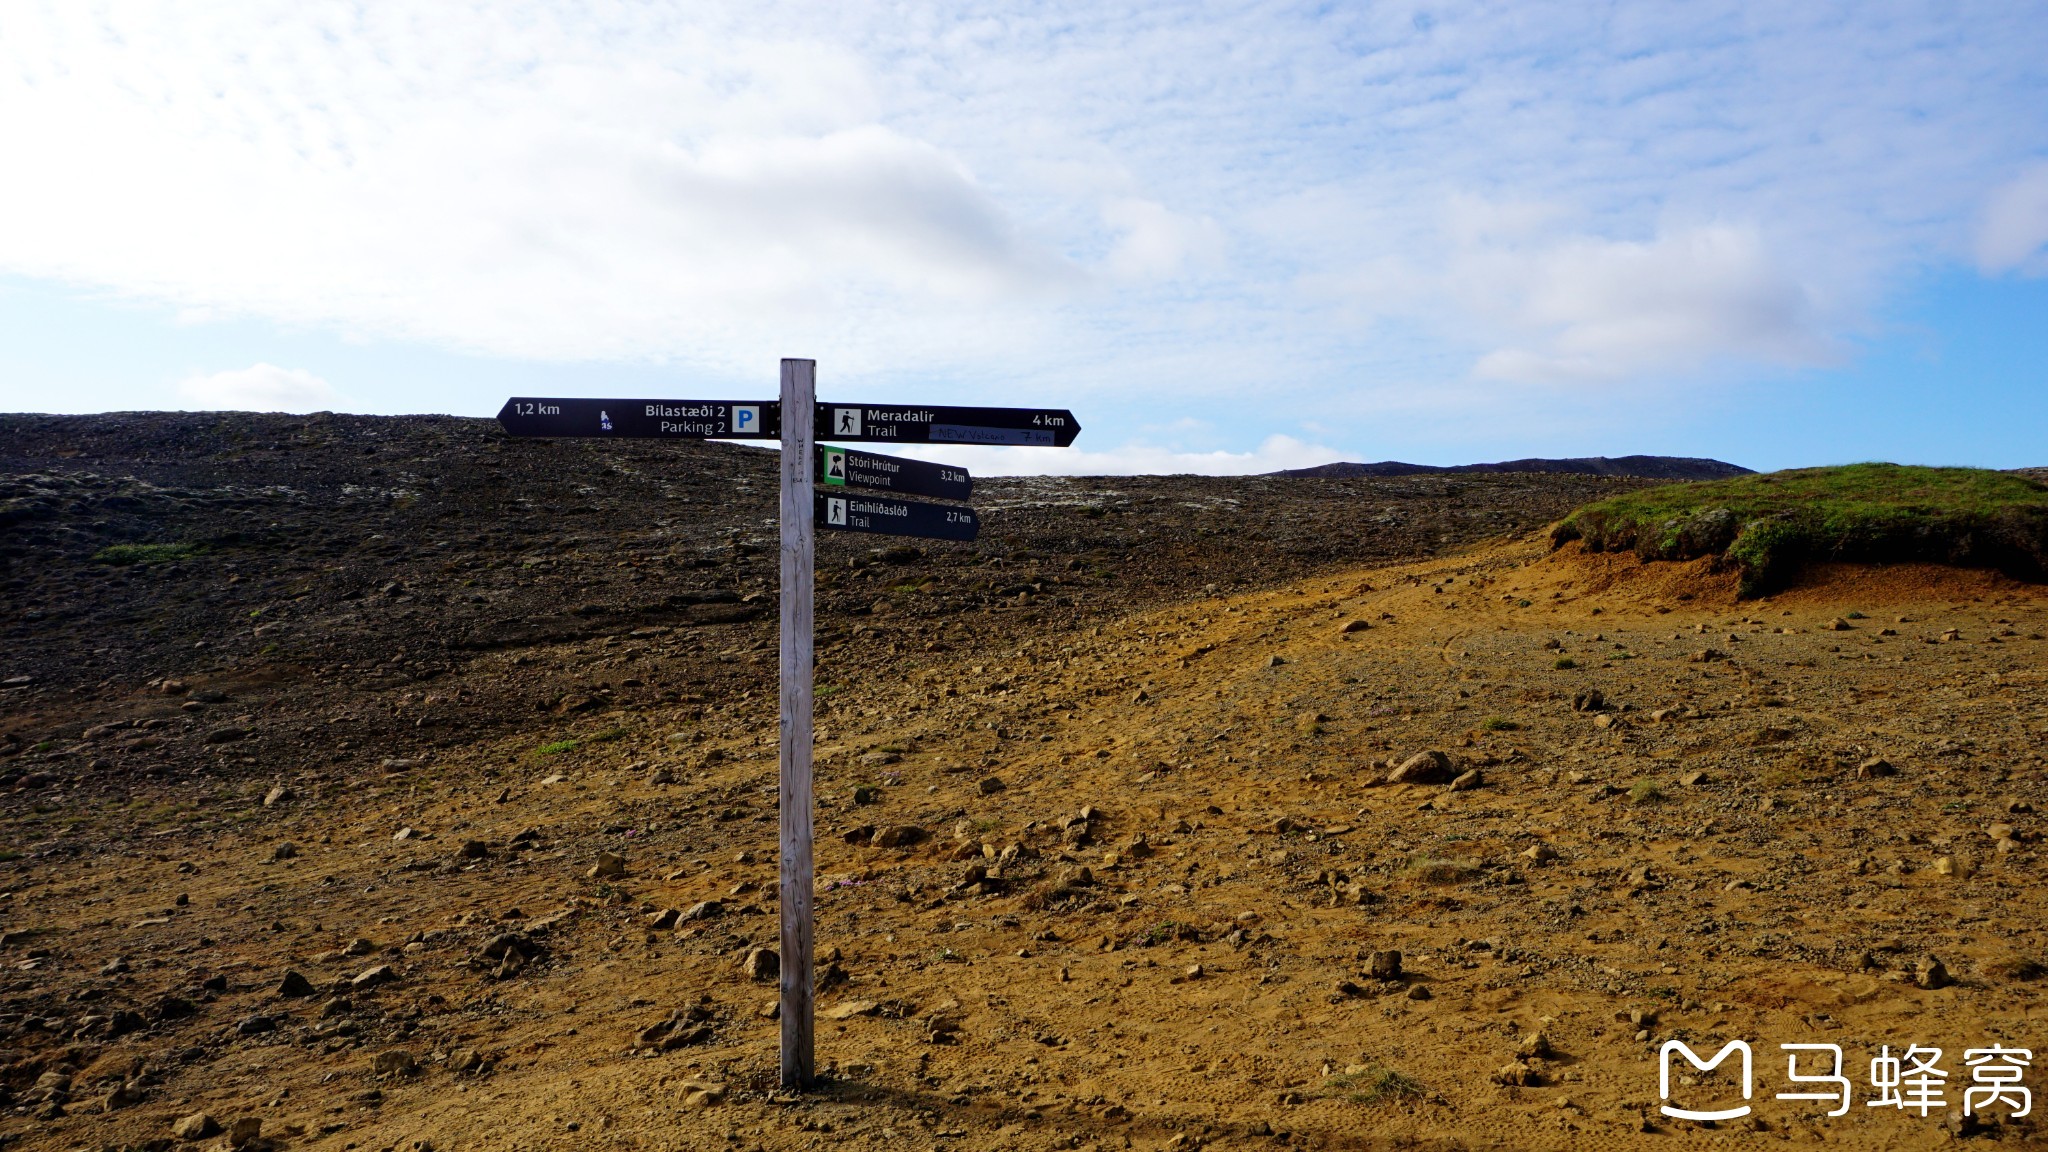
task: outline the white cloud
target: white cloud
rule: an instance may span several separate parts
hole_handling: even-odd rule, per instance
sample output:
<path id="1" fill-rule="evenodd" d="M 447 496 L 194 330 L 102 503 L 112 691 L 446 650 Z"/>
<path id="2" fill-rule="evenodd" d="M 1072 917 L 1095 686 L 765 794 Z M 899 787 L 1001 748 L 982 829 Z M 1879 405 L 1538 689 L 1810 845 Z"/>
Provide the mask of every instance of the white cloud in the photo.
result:
<path id="1" fill-rule="evenodd" d="M 212 411 L 304 412 L 336 410 L 344 399 L 324 380 L 305 370 L 283 368 L 267 363 L 257 363 L 248 368 L 189 377 L 178 385 L 179 398 L 195 408 Z"/>
<path id="2" fill-rule="evenodd" d="M 1117 198 L 1103 204 L 1103 220 L 1121 233 L 1105 263 L 1108 272 L 1119 279 L 1136 281 L 1173 276 L 1192 264 L 1211 268 L 1221 260 L 1224 244 L 1223 233 L 1214 220 L 1176 213 L 1156 201 L 1134 198 Z"/>
<path id="3" fill-rule="evenodd" d="M 1987 203 L 1977 240 L 1976 253 L 1980 268 L 1989 273 L 2019 271 L 2028 275 L 2048 275 L 2048 162 L 2032 166 L 2020 176 L 1996 189 Z"/>
<path id="4" fill-rule="evenodd" d="M 2041 259 L 2027 176 L 1982 213 L 1986 191 L 2048 151 L 2042 21 L 2028 5 L 1897 8 L 1878 20 L 1849 0 L 1610 7 L 1566 0 L 1406 9 L 1381 5 L 1019 3 L 983 0 L 913 12 L 875 0 L 770 5 L 734 0 L 587 6 L 560 0 L 337 6 L 273 0 L 216 6 L 33 0 L 8 6 L 0 65 L 0 271 L 228 319 L 254 317 L 370 341 L 417 342 L 510 358 L 658 362 L 723 379 L 762 378 L 782 355 L 817 356 L 825 378 L 960 401 L 1088 395 L 1140 404 L 1251 393 L 1284 401 L 1491 388 L 1496 399 L 1544 382 L 1627 380 L 1811 363 L 1920 270 L 1975 255 L 1989 269 Z M 1276 420 L 1233 429 L 1238 447 L 1297 426 Z"/>
<path id="5" fill-rule="evenodd" d="M 972 475 L 1233 475 L 1256 474 L 1327 463 L 1344 459 L 1338 450 L 1278 434 L 1265 437 L 1253 451 L 1191 450 L 1179 446 L 1133 441 L 1105 450 L 984 447 L 930 448 L 908 446 L 893 451 L 906 456 L 944 461 L 967 468 Z"/>
<path id="6" fill-rule="evenodd" d="M 1535 247 L 1486 247 L 1469 252 L 1454 265 L 1453 287 L 1480 311 L 1535 339 L 1489 351 L 1473 367 L 1478 378 L 1525 383 L 1600 382 L 1688 374 L 1720 361 L 1811 364 L 1826 354 L 1826 343 L 1810 291 L 1774 262 L 1757 228 L 1715 225 L 1669 231 L 1645 243 L 1578 237 Z"/>

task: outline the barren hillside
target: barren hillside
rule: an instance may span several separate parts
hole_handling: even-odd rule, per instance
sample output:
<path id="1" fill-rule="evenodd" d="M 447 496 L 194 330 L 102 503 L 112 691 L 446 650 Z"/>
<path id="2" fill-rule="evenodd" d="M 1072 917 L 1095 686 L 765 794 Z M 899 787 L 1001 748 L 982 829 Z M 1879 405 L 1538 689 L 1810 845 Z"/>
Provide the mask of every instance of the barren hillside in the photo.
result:
<path id="1" fill-rule="evenodd" d="M 2048 597 L 1996 575 L 1914 567 L 1827 570 L 1771 601 L 1735 603 L 1732 575 L 1545 549 L 1534 529 L 1610 482 L 1571 477 L 990 482 L 981 545 L 880 555 L 836 541 L 821 611 L 820 817 L 821 1092 L 777 1094 L 765 958 L 775 939 L 772 667 L 753 595 L 768 594 L 767 471 L 749 451 L 513 446 L 474 423 L 336 420 L 189 428 L 155 456 L 116 456 L 89 423 L 10 423 L 5 721 L 0 1026 L 8 1040 L 0 1137 L 20 1147 L 205 1147 L 239 1119 L 289 1148 L 1635 1148 L 1700 1137 L 1919 1148 L 1962 1134 L 2029 1144 L 2032 1119 L 1960 1115 L 1963 1049 L 2034 1043 L 2043 947 L 2037 859 Z M 1714 1134 L 1658 1116 L 1657 1045 L 1756 1045 L 1755 1114 Z M 1864 1106 L 1869 1059 L 1915 1043 L 1946 1050 L 1948 1105 L 1929 1114 Z M 1838 1043 L 1859 1091 L 1849 1116 L 1776 1098 L 1788 1042 Z M 89 559 L 114 542 L 194 543 L 184 557 L 115 568 Z M 1720 1072 L 1679 1087 L 1703 1098 L 1733 1089 Z"/>

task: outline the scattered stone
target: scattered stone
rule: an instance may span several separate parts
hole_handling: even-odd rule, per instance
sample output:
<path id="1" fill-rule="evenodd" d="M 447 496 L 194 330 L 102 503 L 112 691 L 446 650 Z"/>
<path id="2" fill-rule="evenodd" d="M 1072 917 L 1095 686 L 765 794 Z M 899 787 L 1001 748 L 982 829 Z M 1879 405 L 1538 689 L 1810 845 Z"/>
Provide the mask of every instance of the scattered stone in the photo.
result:
<path id="1" fill-rule="evenodd" d="M 266 808 L 275 806 L 295 799 L 295 794 L 287 785 L 279 784 L 268 791 L 261 804 Z"/>
<path id="2" fill-rule="evenodd" d="M 276 1030 L 276 1023 L 274 1019 L 268 1016 L 258 1014 L 244 1018 L 236 1026 L 237 1033 L 244 1036 L 251 1036 L 270 1032 Z"/>
<path id="3" fill-rule="evenodd" d="M 1938 875 L 1960 879 L 1967 879 L 1974 874 L 1974 868 L 1970 861 L 1965 858 L 1952 856 L 1944 856 L 1934 859 L 1933 868 Z"/>
<path id="4" fill-rule="evenodd" d="M 276 991 L 277 995 L 289 998 L 306 998 L 317 994 L 317 989 L 307 977 L 295 970 L 286 970 Z"/>
<path id="5" fill-rule="evenodd" d="M 1930 990 L 1946 987 L 1954 982 L 1946 967 L 1940 959 L 1931 955 L 1922 958 L 1916 967 L 1914 982 L 1917 987 Z"/>
<path id="6" fill-rule="evenodd" d="M 1527 1086 L 1533 1083 L 1535 1078 L 1533 1071 L 1528 1064 L 1516 1060 L 1504 1066 L 1491 1075 L 1495 1083 L 1505 1086 Z"/>
<path id="7" fill-rule="evenodd" d="M 381 964 L 370 967 L 350 979 L 350 987 L 356 990 L 366 990 L 397 980 L 396 974 L 390 965 Z"/>
<path id="8" fill-rule="evenodd" d="M 373 1070 L 376 1075 L 409 1076 L 416 1074 L 419 1069 L 415 1058 L 409 1051 L 402 1049 L 391 1049 L 379 1053 L 374 1057 Z"/>
<path id="9" fill-rule="evenodd" d="M 680 917 L 680 911 L 674 908 L 664 908 L 650 915 L 647 922 L 650 930 L 664 930 L 672 928 L 678 921 Z"/>
<path id="10" fill-rule="evenodd" d="M 1525 1037 L 1516 1049 L 1516 1055 L 1523 1058 L 1550 1058 L 1554 1053 L 1546 1033 L 1539 1029 Z"/>
<path id="11" fill-rule="evenodd" d="M 780 972 L 780 962 L 779 955 L 775 950 L 756 946 L 746 953 L 741 963 L 742 972 L 751 980 L 758 982 L 766 982 L 778 980 Z"/>
<path id="12" fill-rule="evenodd" d="M 1371 626 L 1369 622 L 1361 619 L 1351 619 L 1341 626 L 1339 633 L 1347 635 L 1368 630 Z"/>
<path id="13" fill-rule="evenodd" d="M 279 862 L 295 858 L 300 854 L 295 845 L 289 842 L 282 842 L 273 846 L 268 858 L 270 862 Z"/>
<path id="14" fill-rule="evenodd" d="M 1856 774 L 1859 779 L 1868 779 L 1895 775 L 1895 767 L 1882 757 L 1874 756 L 1860 762 Z"/>
<path id="15" fill-rule="evenodd" d="M 458 857 L 465 859 L 484 859 L 489 857 L 491 853 L 489 845 L 485 841 L 474 839 L 464 840 L 458 850 Z"/>
<path id="16" fill-rule="evenodd" d="M 106 1112 L 111 1112 L 143 1103 L 147 1096 L 142 1084 L 134 1080 L 123 1080 L 107 1093 L 101 1100 L 101 1109 Z"/>
<path id="17" fill-rule="evenodd" d="M 626 861 L 623 856 L 609 852 L 599 852 L 595 862 L 586 873 L 587 878 L 598 879 L 617 879 L 626 876 Z"/>
<path id="18" fill-rule="evenodd" d="M 1410 1000 L 1421 1001 L 1431 999 L 1433 995 L 1425 985 L 1417 984 L 1410 987 L 1405 997 Z"/>
<path id="19" fill-rule="evenodd" d="M 1439 784 L 1449 782 L 1455 774 L 1452 762 L 1448 755 L 1440 751 L 1430 750 L 1417 753 L 1407 759 L 1388 776 L 1388 783 Z"/>
<path id="20" fill-rule="evenodd" d="M 1525 850 L 1520 855 L 1525 859 L 1536 864 L 1541 864 L 1553 861 L 1558 858 L 1558 854 L 1553 848 L 1546 844 L 1536 844 Z"/>
<path id="21" fill-rule="evenodd" d="M 1380 950 L 1371 952 L 1368 957 L 1367 974 L 1375 979 L 1399 979 L 1402 975 L 1403 956 L 1399 950 Z"/>
<path id="22" fill-rule="evenodd" d="M 704 1109 L 714 1107 L 724 1102 L 727 1094 L 727 1088 L 724 1084 L 696 1079 L 685 1079 L 680 1086 L 684 1094 L 683 1103 L 685 1107 L 693 1109 Z"/>
<path id="23" fill-rule="evenodd" d="M 876 847 L 890 848 L 911 846 L 928 838 L 928 833 L 921 827 L 914 825 L 893 825 L 877 829 L 873 834 L 872 842 Z"/>
<path id="24" fill-rule="evenodd" d="M 103 964 L 99 970 L 99 975 L 114 975 L 126 973 L 131 970 L 129 962 L 123 957 L 118 956 Z"/>
<path id="25" fill-rule="evenodd" d="M 651 786 L 666 786 L 676 784 L 676 779 L 670 768 L 666 767 L 653 769 L 646 782 Z"/>
<path id="26" fill-rule="evenodd" d="M 1606 704 L 1603 693 L 1597 689 L 1591 689 L 1574 694 L 1570 707 L 1573 711 L 1580 712 L 1598 711 L 1604 708 Z"/>
<path id="27" fill-rule="evenodd" d="M 1691 770 L 1679 775 L 1678 780 L 1679 784 L 1686 787 L 1697 787 L 1707 782 L 1709 778 L 1707 773 L 1701 770 Z"/>
<path id="28" fill-rule="evenodd" d="M 252 734 L 249 729 L 238 727 L 224 727 L 207 732 L 203 738 L 203 743 L 210 745 L 237 742 L 247 738 Z"/>
<path id="29" fill-rule="evenodd" d="M 870 1000 L 853 1000 L 838 1005 L 823 1013 L 827 1019 L 844 1021 L 859 1016 L 873 1015 L 879 1008 L 878 1002 Z"/>
<path id="30" fill-rule="evenodd" d="M 472 1048 L 462 1048 L 455 1051 L 450 1055 L 447 1065 L 450 1072 L 459 1075 L 477 1072 L 483 1068 L 485 1062 L 481 1054 Z"/>
<path id="31" fill-rule="evenodd" d="M 219 1134 L 222 1130 L 217 1120 L 206 1112 L 196 1112 L 180 1118 L 172 1123 L 172 1134 L 181 1140 L 196 1141 Z"/>
<path id="32" fill-rule="evenodd" d="M 1005 790 L 1007 786 L 1003 780 L 998 777 L 990 776 L 978 781 L 977 788 L 980 795 L 989 796 Z"/>
<path id="33" fill-rule="evenodd" d="M 344 956 L 356 957 L 369 955 L 377 951 L 377 946 L 370 939 L 363 937 L 356 937 L 347 942 L 341 950 Z"/>
<path id="34" fill-rule="evenodd" d="M 864 754 L 859 757 L 859 764 L 868 767 L 882 767 L 896 764 L 901 762 L 902 757 L 898 753 L 883 751 L 875 751 Z"/>
<path id="35" fill-rule="evenodd" d="M 231 1148 L 240 1149 L 260 1147 L 263 1120 L 259 1117 L 240 1117 L 231 1123 L 228 1130 L 228 1143 Z"/>
<path id="36" fill-rule="evenodd" d="M 720 917 L 724 912 L 724 905 L 719 900 L 708 900 L 694 903 L 679 914 L 679 921 L 684 922 L 700 921 Z"/>
<path id="37" fill-rule="evenodd" d="M 1485 782 L 1482 773 L 1479 769 L 1475 768 L 1466 771 L 1453 779 L 1449 786 L 1452 791 L 1465 791 L 1480 787 Z"/>
<path id="38" fill-rule="evenodd" d="M 1854 626 L 1847 620 L 1837 616 L 1824 626 L 1826 630 L 1839 632 L 1853 630 Z"/>

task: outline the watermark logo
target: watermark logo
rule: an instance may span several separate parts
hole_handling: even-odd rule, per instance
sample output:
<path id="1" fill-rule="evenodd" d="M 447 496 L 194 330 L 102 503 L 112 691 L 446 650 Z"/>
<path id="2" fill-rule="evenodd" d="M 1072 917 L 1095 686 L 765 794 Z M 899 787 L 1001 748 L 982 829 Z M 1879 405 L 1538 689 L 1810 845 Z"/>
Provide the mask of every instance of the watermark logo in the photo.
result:
<path id="1" fill-rule="evenodd" d="M 1714 1070 L 1733 1053 L 1739 1052 L 1741 1057 L 1741 1095 L 1744 1100 L 1750 1099 L 1753 1091 L 1752 1053 L 1748 1043 L 1739 1040 L 1731 1041 L 1710 1059 L 1704 1061 L 1688 1046 L 1678 1040 L 1669 1040 L 1661 1047 L 1659 1057 L 1659 1096 L 1664 1101 L 1659 1112 L 1668 1117 L 1699 1121 L 1716 1121 L 1740 1118 L 1749 1115 L 1751 1108 L 1748 1104 L 1717 1110 L 1698 1110 L 1675 1107 L 1671 1103 L 1671 1058 L 1674 1053 L 1681 1054 L 1697 1071 L 1708 1072 Z"/>
<path id="2" fill-rule="evenodd" d="M 1945 1049 L 1912 1043 L 1896 1056 L 1888 1043 L 1869 1062 L 1867 1107 L 1916 1112 L 1921 1118 L 1950 1106 L 1951 1070 L 1942 1066 Z M 1967 1086 L 1957 1080 L 1963 1116 L 1981 1116 L 1997 1108 L 2015 1120 L 2031 1114 L 2031 1090 L 2022 1084 L 2032 1059 L 2031 1050 L 1996 1046 L 1966 1049 L 1962 1056 L 1970 1077 Z M 1842 1117 L 1850 1112 L 1856 1087 L 1844 1071 L 1845 1059 L 1841 1046 L 1829 1043 L 1788 1043 L 1777 1045 L 1787 1055 L 1786 1080 L 1799 1091 L 1776 1092 L 1775 1099 L 1829 1104 L 1828 1117 Z M 1751 1047 L 1743 1040 L 1730 1041 L 1706 1060 L 1682 1041 L 1670 1040 L 1659 1051 L 1659 1111 L 1667 1117 L 1704 1122 L 1739 1119 L 1752 1113 L 1749 1103 L 1715 1108 L 1686 1108 L 1672 1102 L 1673 1056 L 1678 1056 L 1698 1072 L 1711 1072 L 1739 1053 L 1741 1100 L 1751 1100 L 1754 1090 Z"/>

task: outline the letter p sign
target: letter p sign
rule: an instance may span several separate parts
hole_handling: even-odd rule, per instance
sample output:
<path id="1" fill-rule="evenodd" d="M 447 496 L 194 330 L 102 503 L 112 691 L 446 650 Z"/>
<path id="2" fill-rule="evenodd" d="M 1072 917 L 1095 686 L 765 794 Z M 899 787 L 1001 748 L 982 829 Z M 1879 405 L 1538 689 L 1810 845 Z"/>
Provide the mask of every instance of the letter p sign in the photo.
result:
<path id="1" fill-rule="evenodd" d="M 741 435 L 748 435 L 757 433 L 760 426 L 760 414 L 759 407 L 754 405 L 734 405 L 731 432 Z"/>

